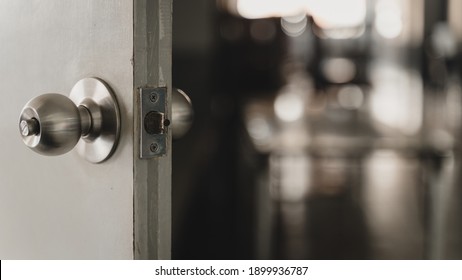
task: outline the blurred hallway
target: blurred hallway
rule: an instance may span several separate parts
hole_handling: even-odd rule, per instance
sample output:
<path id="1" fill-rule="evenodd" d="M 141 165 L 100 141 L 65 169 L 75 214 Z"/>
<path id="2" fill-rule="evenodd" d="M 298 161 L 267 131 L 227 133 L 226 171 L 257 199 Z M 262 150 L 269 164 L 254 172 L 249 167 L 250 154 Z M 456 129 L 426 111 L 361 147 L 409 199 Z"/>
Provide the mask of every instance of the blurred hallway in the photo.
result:
<path id="1" fill-rule="evenodd" d="M 462 20 L 458 15 L 462 8 L 462 2 L 455 0 L 304 0 L 300 1 L 214 0 L 189 1 L 175 0 L 173 10 L 173 85 L 187 92 L 193 101 L 195 122 L 188 135 L 173 144 L 173 259 L 462 259 L 462 201 L 460 151 L 460 138 L 462 119 L 462 44 Z"/>

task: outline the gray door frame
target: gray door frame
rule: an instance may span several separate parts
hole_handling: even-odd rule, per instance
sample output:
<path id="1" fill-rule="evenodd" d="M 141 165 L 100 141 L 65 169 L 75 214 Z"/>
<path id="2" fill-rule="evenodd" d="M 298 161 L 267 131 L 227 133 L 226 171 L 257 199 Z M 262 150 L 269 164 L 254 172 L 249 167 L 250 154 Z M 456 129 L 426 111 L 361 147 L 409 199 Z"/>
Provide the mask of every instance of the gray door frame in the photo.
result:
<path id="1" fill-rule="evenodd" d="M 148 159 L 139 159 L 139 137 L 140 125 L 138 121 L 139 117 L 139 105 L 138 90 L 142 87 L 167 87 L 167 117 L 171 120 L 171 89 L 172 85 L 171 76 L 172 28 L 172 0 L 134 0 L 134 56 L 133 60 L 134 66 L 134 90 L 133 94 L 134 102 L 134 214 L 134 259 L 171 259 L 171 132 L 167 136 L 167 155 L 158 158 Z"/>

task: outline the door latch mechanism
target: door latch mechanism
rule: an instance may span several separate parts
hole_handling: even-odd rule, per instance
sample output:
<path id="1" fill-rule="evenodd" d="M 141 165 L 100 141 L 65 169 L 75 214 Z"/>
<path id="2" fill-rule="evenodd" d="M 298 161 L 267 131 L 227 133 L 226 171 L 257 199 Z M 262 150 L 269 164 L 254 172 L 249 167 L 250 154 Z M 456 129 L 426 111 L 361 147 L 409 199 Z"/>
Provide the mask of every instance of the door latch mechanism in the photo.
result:
<path id="1" fill-rule="evenodd" d="M 167 131 L 170 130 L 173 139 L 177 139 L 183 137 L 191 127 L 194 114 L 190 98 L 181 90 L 172 87 L 171 110 L 172 119 L 170 121 L 167 116 L 167 88 L 163 87 L 158 88 L 141 88 L 139 92 L 140 96 L 140 158 L 151 158 L 165 155 L 167 151 Z"/>
<path id="2" fill-rule="evenodd" d="M 140 158 L 151 158 L 165 155 L 167 150 L 167 131 L 170 121 L 167 117 L 166 109 L 167 107 L 167 88 L 163 87 L 158 88 L 141 88 L 139 93 L 140 95 Z"/>

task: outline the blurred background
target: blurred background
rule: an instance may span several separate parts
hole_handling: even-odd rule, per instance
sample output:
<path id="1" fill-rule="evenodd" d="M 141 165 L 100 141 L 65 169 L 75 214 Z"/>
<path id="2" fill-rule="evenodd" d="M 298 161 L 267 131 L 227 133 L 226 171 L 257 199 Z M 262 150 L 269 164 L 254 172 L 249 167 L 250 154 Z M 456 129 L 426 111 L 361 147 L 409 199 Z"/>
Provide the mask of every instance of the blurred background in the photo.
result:
<path id="1" fill-rule="evenodd" d="M 175 0 L 173 10 L 173 84 L 191 96 L 196 119 L 190 132 L 173 146 L 173 259 L 462 259 L 462 201 L 460 136 L 462 117 L 461 65 L 462 19 L 462 0 Z"/>

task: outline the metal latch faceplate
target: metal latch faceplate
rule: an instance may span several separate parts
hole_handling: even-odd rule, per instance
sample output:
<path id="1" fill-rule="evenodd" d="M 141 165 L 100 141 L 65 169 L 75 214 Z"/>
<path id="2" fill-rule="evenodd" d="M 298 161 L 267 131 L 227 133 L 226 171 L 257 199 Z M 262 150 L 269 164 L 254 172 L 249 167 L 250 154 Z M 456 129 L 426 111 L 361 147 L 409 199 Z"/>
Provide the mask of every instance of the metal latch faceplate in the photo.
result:
<path id="1" fill-rule="evenodd" d="M 167 150 L 167 129 L 170 122 L 167 118 L 166 110 L 167 106 L 167 88 L 163 87 L 158 88 L 140 88 L 139 94 L 140 94 L 140 153 L 140 158 L 151 158 L 165 155 Z"/>

